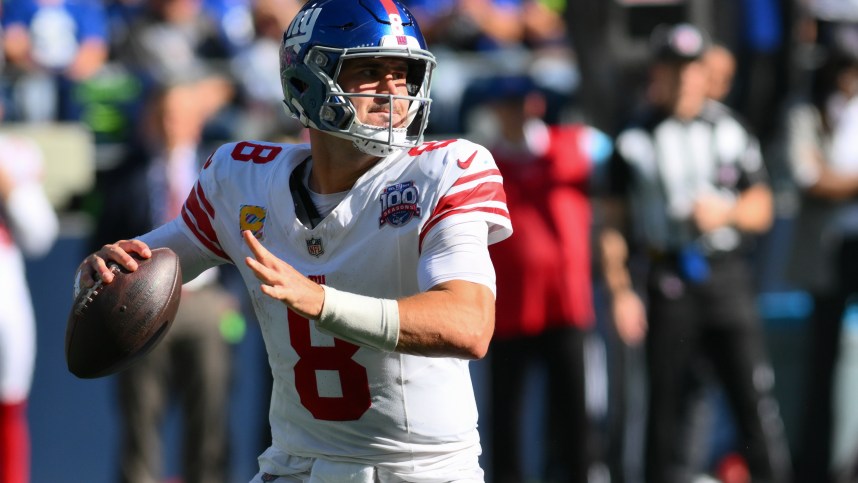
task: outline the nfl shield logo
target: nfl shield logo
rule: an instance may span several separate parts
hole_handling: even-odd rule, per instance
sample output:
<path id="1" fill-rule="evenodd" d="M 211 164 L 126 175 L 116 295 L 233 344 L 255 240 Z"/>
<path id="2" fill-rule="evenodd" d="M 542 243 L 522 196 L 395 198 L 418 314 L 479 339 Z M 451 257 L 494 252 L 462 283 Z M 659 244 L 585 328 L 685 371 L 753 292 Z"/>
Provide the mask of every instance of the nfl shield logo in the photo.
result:
<path id="1" fill-rule="evenodd" d="M 315 237 L 306 240 L 307 247 L 309 254 L 317 258 L 323 254 L 324 252 L 321 238 L 315 238 Z"/>

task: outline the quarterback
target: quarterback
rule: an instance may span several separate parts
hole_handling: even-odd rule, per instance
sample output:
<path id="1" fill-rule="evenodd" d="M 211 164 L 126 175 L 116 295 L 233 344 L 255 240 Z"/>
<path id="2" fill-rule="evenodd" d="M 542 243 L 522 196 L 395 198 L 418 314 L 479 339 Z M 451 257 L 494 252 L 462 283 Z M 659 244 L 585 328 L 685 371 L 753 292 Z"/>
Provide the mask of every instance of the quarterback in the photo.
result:
<path id="1" fill-rule="evenodd" d="M 133 271 L 137 265 L 129 252 L 148 258 L 151 248 L 166 246 L 178 253 L 186 281 L 215 264 L 234 263 L 241 271 L 263 331 L 274 383 L 269 416 L 274 441 L 259 458 L 260 470 L 252 482 L 483 482 L 475 402 L 467 361 L 485 356 L 494 328 L 495 276 L 487 246 L 510 236 L 512 229 L 499 170 L 486 148 L 463 139 L 423 142 L 430 102 L 429 89 L 435 62 L 412 15 L 396 0 L 320 0 L 307 2 L 284 33 L 280 50 L 280 70 L 285 105 L 308 129 L 310 144 L 280 144 L 247 140 L 221 146 L 206 162 L 178 218 L 135 239 L 108 244 L 84 260 L 78 273 L 81 286 L 114 279 L 106 264 L 112 260 Z"/>

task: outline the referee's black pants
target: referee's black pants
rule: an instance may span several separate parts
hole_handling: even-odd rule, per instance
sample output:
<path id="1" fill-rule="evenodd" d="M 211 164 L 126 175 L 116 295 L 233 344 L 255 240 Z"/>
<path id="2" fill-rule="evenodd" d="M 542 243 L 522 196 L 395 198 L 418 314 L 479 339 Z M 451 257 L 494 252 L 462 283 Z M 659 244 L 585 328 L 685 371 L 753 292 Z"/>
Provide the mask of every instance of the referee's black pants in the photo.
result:
<path id="1" fill-rule="evenodd" d="M 691 421 L 695 395 L 700 386 L 698 369 L 702 362 L 711 367 L 723 388 L 731 408 L 739 439 L 737 449 L 746 459 L 754 482 L 788 482 L 792 476 L 789 450 L 777 404 L 772 394 L 774 376 L 767 357 L 750 274 L 744 260 L 736 254 L 709 260 L 709 276 L 705 281 L 695 283 L 682 279 L 674 258 L 667 258 L 654 263 L 648 281 L 649 319 L 650 326 L 647 341 L 647 360 L 650 392 L 646 441 L 646 482 L 651 483 L 688 483 L 700 469 L 694 467 L 692 452 L 695 447 Z"/>

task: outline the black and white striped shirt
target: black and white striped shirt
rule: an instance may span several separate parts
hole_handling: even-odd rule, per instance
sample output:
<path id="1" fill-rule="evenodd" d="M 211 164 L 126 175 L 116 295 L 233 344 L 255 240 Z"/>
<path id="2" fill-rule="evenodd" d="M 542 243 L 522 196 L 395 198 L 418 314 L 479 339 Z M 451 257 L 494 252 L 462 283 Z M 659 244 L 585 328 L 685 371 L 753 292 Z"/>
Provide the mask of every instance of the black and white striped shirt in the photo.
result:
<path id="1" fill-rule="evenodd" d="M 640 122 L 627 127 L 617 137 L 611 183 L 614 194 L 625 195 L 629 207 L 634 241 L 650 249 L 665 252 L 674 252 L 697 239 L 713 251 L 731 251 L 739 247 L 741 240 L 740 232 L 731 227 L 725 227 L 701 238 L 691 218 L 695 199 L 702 194 L 715 193 L 727 197 L 736 198 L 740 192 L 754 184 L 768 180 L 758 141 L 727 107 L 714 101 L 709 101 L 700 114 L 692 120 L 686 121 L 664 114 L 651 113 Z"/>

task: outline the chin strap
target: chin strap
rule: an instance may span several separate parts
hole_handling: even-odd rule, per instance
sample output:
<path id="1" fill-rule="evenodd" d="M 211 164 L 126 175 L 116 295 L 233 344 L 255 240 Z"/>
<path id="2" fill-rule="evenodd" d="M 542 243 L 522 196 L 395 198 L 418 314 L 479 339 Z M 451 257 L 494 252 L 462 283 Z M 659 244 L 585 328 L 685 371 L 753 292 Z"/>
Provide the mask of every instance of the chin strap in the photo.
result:
<path id="1" fill-rule="evenodd" d="M 366 154 L 379 157 L 385 157 L 393 153 L 396 148 L 376 141 L 357 139 L 352 142 L 357 149 Z"/>

